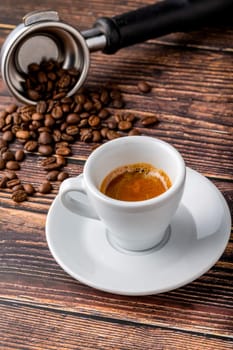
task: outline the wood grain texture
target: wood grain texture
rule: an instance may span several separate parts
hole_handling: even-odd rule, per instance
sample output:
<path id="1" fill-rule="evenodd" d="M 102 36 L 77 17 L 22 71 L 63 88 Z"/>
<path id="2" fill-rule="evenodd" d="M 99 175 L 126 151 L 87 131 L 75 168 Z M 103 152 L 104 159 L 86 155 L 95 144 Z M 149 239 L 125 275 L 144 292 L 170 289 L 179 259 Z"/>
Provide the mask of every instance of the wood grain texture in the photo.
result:
<path id="1" fill-rule="evenodd" d="M 5 350 L 12 349 L 109 349 L 214 350 L 233 349 L 233 254 L 233 234 L 220 260 L 203 276 L 186 286 L 164 294 L 141 297 L 129 297 L 110 294 L 86 286 L 67 275 L 57 264 L 49 252 L 45 236 L 45 223 L 48 210 L 57 193 L 59 186 L 57 181 L 51 194 L 30 196 L 29 201 L 19 204 L 12 203 L 10 190 L 0 190 L 0 314 L 0 348 Z M 208 177 L 224 195 L 233 214 L 233 27 L 228 23 L 220 28 L 208 28 L 190 33 L 177 33 L 154 39 L 122 50 L 110 57 L 98 52 L 91 55 L 91 67 L 86 85 L 94 91 L 109 83 L 119 86 L 126 103 L 124 110 L 133 112 L 139 118 L 137 126 L 143 134 L 158 137 L 173 144 L 182 154 L 187 165 Z M 52 8 L 58 11 L 63 20 L 83 30 L 91 27 L 99 16 L 111 16 L 142 6 L 141 1 L 110 1 L 92 0 L 88 2 L 67 0 L 33 2 L 8 0 L 0 3 L 0 46 L 15 25 L 19 23 L 24 14 L 33 10 Z M 18 175 L 23 182 L 31 182 L 37 187 L 46 176 L 40 165 L 41 156 L 28 154 Z M 86 159 L 92 151 L 94 145 L 78 141 L 72 145 L 72 156 L 68 158 L 67 170 L 72 177 L 81 173 Z M 0 78 L 0 109 L 15 101 Z M 140 119 L 146 115 L 156 115 L 160 122 L 151 128 L 141 128 Z M 152 85 L 152 91 L 146 95 L 138 92 L 137 83 L 144 79 Z M 10 149 L 17 149 L 21 146 L 14 142 Z M 145 5 L 155 1 L 144 0 Z"/>

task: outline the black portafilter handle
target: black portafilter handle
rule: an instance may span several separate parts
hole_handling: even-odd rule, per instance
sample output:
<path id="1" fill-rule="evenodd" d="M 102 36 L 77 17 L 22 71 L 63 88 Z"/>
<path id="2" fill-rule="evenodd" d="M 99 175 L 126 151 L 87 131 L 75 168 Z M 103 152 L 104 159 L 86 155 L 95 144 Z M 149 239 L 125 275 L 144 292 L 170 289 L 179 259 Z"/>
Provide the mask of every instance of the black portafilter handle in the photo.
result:
<path id="1" fill-rule="evenodd" d="M 134 11 L 128 12 L 111 18 L 105 17 L 99 18 L 94 25 L 99 31 L 105 35 L 107 42 L 103 52 L 107 54 L 112 54 L 122 48 L 154 38 L 175 32 L 187 32 L 204 26 L 217 25 L 222 22 L 227 18 L 233 19 L 233 0 L 165 0 L 138 9 Z"/>

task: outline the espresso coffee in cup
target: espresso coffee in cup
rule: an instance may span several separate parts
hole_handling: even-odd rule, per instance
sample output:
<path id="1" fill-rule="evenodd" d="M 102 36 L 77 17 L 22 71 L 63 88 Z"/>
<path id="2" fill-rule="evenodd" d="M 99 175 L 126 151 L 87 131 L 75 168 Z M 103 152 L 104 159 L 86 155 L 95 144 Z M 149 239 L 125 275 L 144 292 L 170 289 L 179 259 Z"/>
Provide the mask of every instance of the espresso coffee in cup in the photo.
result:
<path id="1" fill-rule="evenodd" d="M 59 197 L 64 207 L 77 215 L 85 216 L 87 220 L 91 219 L 100 220 L 106 229 L 106 235 L 111 245 L 126 252 L 145 251 L 159 245 L 167 235 L 169 225 L 178 207 L 182 197 L 185 181 L 186 170 L 184 160 L 178 151 L 171 145 L 159 139 L 145 136 L 124 136 L 108 142 L 95 149 L 88 158 L 84 167 L 83 173 L 75 177 L 64 180 L 60 187 Z M 120 192 L 120 196 L 109 194 L 108 190 Z M 129 186 L 132 190 L 129 196 Z M 78 218 L 77 220 L 77 235 L 78 231 Z"/>
<path id="2" fill-rule="evenodd" d="M 171 181 L 168 175 L 162 169 L 158 169 L 152 165 L 147 163 L 133 163 L 135 164 L 130 164 L 119 167 L 110 172 L 104 179 L 100 187 L 100 191 L 106 195 L 114 199 L 125 201 L 137 201 L 146 200 L 157 196 L 163 193 L 168 190 L 171 186 Z"/>

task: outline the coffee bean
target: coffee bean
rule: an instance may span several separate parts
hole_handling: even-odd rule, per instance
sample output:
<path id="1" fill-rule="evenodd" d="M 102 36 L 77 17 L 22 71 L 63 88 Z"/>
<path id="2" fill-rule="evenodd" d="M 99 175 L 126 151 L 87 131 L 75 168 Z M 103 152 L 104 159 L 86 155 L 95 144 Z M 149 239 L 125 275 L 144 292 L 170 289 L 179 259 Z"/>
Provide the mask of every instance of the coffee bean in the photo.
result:
<path id="1" fill-rule="evenodd" d="M 98 130 L 93 130 L 92 135 L 92 142 L 100 142 L 102 138 L 101 135 L 100 131 Z"/>
<path id="2" fill-rule="evenodd" d="M 140 81 L 137 86 L 138 86 L 138 90 L 143 93 L 147 93 L 151 91 L 151 87 L 148 83 L 144 81 Z"/>
<path id="3" fill-rule="evenodd" d="M 57 154 L 55 155 L 67 156 L 71 154 L 71 149 L 68 147 L 60 147 L 58 148 L 57 148 L 55 152 Z"/>
<path id="4" fill-rule="evenodd" d="M 51 115 L 55 120 L 57 119 L 61 119 L 63 116 L 63 112 L 61 106 L 57 105 L 52 109 L 51 114 Z"/>
<path id="5" fill-rule="evenodd" d="M 0 150 L 4 147 L 8 146 L 7 145 L 7 141 L 3 140 L 5 139 L 0 139 Z"/>
<path id="6" fill-rule="evenodd" d="M 113 130 L 108 130 L 107 133 L 107 139 L 110 140 L 120 137 L 120 134 L 117 132 Z"/>
<path id="7" fill-rule="evenodd" d="M 33 140 L 30 140 L 26 142 L 24 146 L 24 149 L 29 152 L 33 152 L 37 150 L 38 144 L 38 142 Z"/>
<path id="8" fill-rule="evenodd" d="M 16 191 L 20 190 L 24 190 L 24 188 L 22 184 L 21 183 L 17 185 L 16 185 L 11 188 L 11 190 L 15 192 Z"/>
<path id="9" fill-rule="evenodd" d="M 34 120 L 39 121 L 44 119 L 44 115 L 42 113 L 36 112 L 32 114 L 32 120 Z"/>
<path id="10" fill-rule="evenodd" d="M 25 156 L 25 154 L 23 150 L 17 150 L 15 153 L 15 160 L 20 162 L 24 160 Z"/>
<path id="11" fill-rule="evenodd" d="M 69 114 L 68 114 L 66 118 L 66 122 L 69 124 L 78 124 L 80 120 L 80 116 L 76 113 L 71 113 Z"/>
<path id="12" fill-rule="evenodd" d="M 48 181 L 56 181 L 58 176 L 59 172 L 58 170 L 53 170 L 49 171 L 46 177 Z"/>
<path id="13" fill-rule="evenodd" d="M 0 178 L 0 188 L 6 188 L 6 186 L 8 179 L 6 176 L 4 176 Z"/>
<path id="14" fill-rule="evenodd" d="M 39 193 L 46 194 L 51 192 L 52 188 L 52 186 L 50 182 L 48 181 L 43 182 L 39 187 L 38 190 Z"/>
<path id="15" fill-rule="evenodd" d="M 54 156 L 50 156 L 52 157 L 48 157 L 42 160 L 41 163 L 42 167 L 45 167 L 50 164 L 55 163 L 56 163 L 56 157 Z"/>
<path id="16" fill-rule="evenodd" d="M 67 127 L 66 130 L 66 134 L 73 136 L 79 134 L 79 130 L 78 126 L 74 125 L 71 125 Z"/>
<path id="17" fill-rule="evenodd" d="M 20 130 L 16 132 L 16 137 L 19 139 L 28 140 L 30 138 L 30 134 L 28 130 Z"/>
<path id="18" fill-rule="evenodd" d="M 92 115 L 88 118 L 88 124 L 92 127 L 97 127 L 100 123 L 100 118 L 98 116 Z"/>
<path id="19" fill-rule="evenodd" d="M 63 181 L 70 176 L 69 175 L 67 172 L 60 172 L 57 177 L 58 182 L 59 181 Z"/>
<path id="20" fill-rule="evenodd" d="M 37 91 L 32 89 L 28 89 L 27 92 L 28 97 L 32 100 L 35 101 L 39 100 L 41 97 L 41 95 Z"/>
<path id="21" fill-rule="evenodd" d="M 128 134 L 129 136 L 133 136 L 140 135 L 140 131 L 137 129 L 134 128 L 130 130 Z"/>
<path id="22" fill-rule="evenodd" d="M 6 161 L 4 159 L 0 158 L 0 170 L 1 170 L 5 169 Z"/>
<path id="23" fill-rule="evenodd" d="M 8 130 L 4 132 L 2 136 L 2 139 L 7 142 L 12 142 L 14 138 L 14 134 L 9 130 Z"/>
<path id="24" fill-rule="evenodd" d="M 41 145 L 38 147 L 38 151 L 41 155 L 48 156 L 49 156 L 53 154 L 53 147 L 49 145 Z"/>
<path id="25" fill-rule="evenodd" d="M 31 195 L 35 193 L 35 189 L 33 185 L 28 183 L 27 183 L 23 185 L 23 187 L 25 191 L 28 195 Z"/>
<path id="26" fill-rule="evenodd" d="M 57 155 L 56 157 L 56 161 L 57 165 L 59 165 L 61 167 L 66 166 L 67 162 L 65 157 L 61 155 Z"/>
<path id="27" fill-rule="evenodd" d="M 12 196 L 12 200 L 16 202 L 22 202 L 26 200 L 27 200 L 27 193 L 23 190 L 18 190 L 14 192 L 13 192 Z"/>
<path id="28" fill-rule="evenodd" d="M 157 123 L 158 120 L 156 116 L 146 116 L 148 117 L 144 117 L 141 121 L 141 124 L 144 126 L 149 126 L 154 124 Z"/>
<path id="29" fill-rule="evenodd" d="M 11 179 L 13 180 L 8 180 L 7 183 L 7 187 L 10 188 L 14 187 L 15 186 L 20 184 L 22 182 L 18 179 Z"/>
<path id="30" fill-rule="evenodd" d="M 38 140 L 39 144 L 43 145 L 47 145 L 52 143 L 53 142 L 53 138 L 51 134 L 50 133 L 46 131 L 41 131 L 43 132 L 40 132 Z"/>
<path id="31" fill-rule="evenodd" d="M 15 160 L 15 156 L 14 153 L 9 150 L 5 151 L 7 152 L 2 153 L 2 159 L 6 161 L 6 162 L 11 160 Z"/>
<path id="32" fill-rule="evenodd" d="M 19 170 L 20 168 L 20 166 L 18 162 L 13 160 L 9 160 L 11 161 L 7 161 L 6 164 L 6 168 L 10 170 Z"/>
<path id="33" fill-rule="evenodd" d="M 11 170 L 7 170 L 5 173 L 5 174 L 9 181 L 10 180 L 18 178 L 17 177 L 17 176 L 16 172 Z"/>
<path id="34" fill-rule="evenodd" d="M 131 129 L 132 128 L 132 124 L 131 121 L 123 120 L 119 122 L 118 125 L 118 129 L 122 131 L 127 131 Z"/>
<path id="35" fill-rule="evenodd" d="M 104 119 L 108 118 L 109 116 L 109 111 L 106 109 L 101 109 L 98 114 L 99 118 Z"/>
<path id="36" fill-rule="evenodd" d="M 16 111 L 17 109 L 17 105 L 15 104 L 11 104 L 5 107 L 5 109 L 6 113 L 10 114 Z"/>
<path id="37" fill-rule="evenodd" d="M 38 101 L 36 107 L 36 112 L 42 114 L 44 114 L 45 113 L 47 109 L 47 105 L 46 101 Z"/>

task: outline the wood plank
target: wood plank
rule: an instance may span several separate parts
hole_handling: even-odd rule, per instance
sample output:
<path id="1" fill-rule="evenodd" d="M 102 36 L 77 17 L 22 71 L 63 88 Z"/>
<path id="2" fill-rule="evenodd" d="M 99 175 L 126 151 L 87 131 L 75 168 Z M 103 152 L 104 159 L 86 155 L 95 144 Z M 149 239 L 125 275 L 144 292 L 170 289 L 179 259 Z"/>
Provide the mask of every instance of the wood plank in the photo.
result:
<path id="1" fill-rule="evenodd" d="M 121 320 L 177 329 L 187 331 L 200 332 L 211 335 L 221 335 L 227 337 L 232 336 L 233 320 L 232 309 L 233 305 L 232 292 L 232 275 L 233 265 L 232 256 L 233 242 L 230 241 L 227 248 L 219 262 L 206 274 L 194 282 L 184 287 L 171 292 L 159 295 L 142 297 L 125 297 L 102 292 L 88 287 L 76 281 L 66 274 L 56 263 L 49 252 L 45 239 L 44 227 L 46 214 L 39 214 L 45 208 L 41 203 L 36 212 L 27 212 L 26 205 L 22 206 L 25 210 L 5 208 L 1 209 L 1 222 L 4 231 L 1 236 L 1 253 L 0 280 L 1 300 L 7 300 L 30 305 L 44 306 L 65 312 L 72 311 L 88 315 L 89 314 Z"/>
<path id="2" fill-rule="evenodd" d="M 0 346 L 5 349 L 21 349 L 32 348 L 35 350 L 45 349 L 49 350 L 56 349 L 106 349 L 149 350 L 153 349 L 164 350 L 189 350 L 192 343 L 192 350 L 206 349 L 207 350 L 228 350 L 232 349 L 232 343 L 230 338 L 223 338 L 216 336 L 201 335 L 194 332 L 184 332 L 175 330 L 171 330 L 165 327 L 155 327 L 147 324 L 141 325 L 128 321 L 122 322 L 98 316 L 90 316 L 90 317 L 72 312 L 59 312 L 38 307 L 30 307 L 14 303 L 6 303 L 0 305 L 1 315 L 5 315 L 0 319 L 0 328 L 3 336 L 0 339 Z"/>

